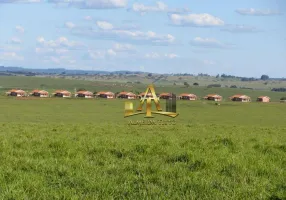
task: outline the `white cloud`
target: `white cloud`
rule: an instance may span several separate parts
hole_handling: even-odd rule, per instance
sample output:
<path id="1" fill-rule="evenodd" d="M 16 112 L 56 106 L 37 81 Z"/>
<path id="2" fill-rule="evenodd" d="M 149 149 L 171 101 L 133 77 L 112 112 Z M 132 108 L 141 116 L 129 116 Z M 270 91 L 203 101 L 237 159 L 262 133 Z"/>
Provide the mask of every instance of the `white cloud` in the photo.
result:
<path id="1" fill-rule="evenodd" d="M 49 54 L 53 55 L 56 54 L 60 55 L 65 54 L 69 52 L 69 50 L 61 48 L 60 49 L 52 48 L 37 48 L 39 47 L 35 48 L 36 55 L 37 54 L 43 54 L 45 55 Z"/>
<path id="2" fill-rule="evenodd" d="M 11 51 L 15 52 L 16 51 L 20 51 L 21 50 L 21 46 L 20 48 L 17 44 L 17 46 L 13 45 L 9 46 L 11 45 L 7 46 L 0 46 L 0 52 L 7 52 Z"/>
<path id="3" fill-rule="evenodd" d="M 153 53 L 148 53 L 144 56 L 147 58 L 152 58 L 153 59 L 160 58 L 160 55 L 158 53 L 152 52 Z"/>
<path id="4" fill-rule="evenodd" d="M 115 43 L 113 46 L 113 49 L 118 52 L 126 52 L 135 51 L 135 48 L 132 46 L 134 45 L 128 44 Z"/>
<path id="5" fill-rule="evenodd" d="M 257 28 L 252 26 L 240 25 L 230 25 L 226 27 L 221 29 L 221 31 L 223 31 L 233 33 L 253 33 L 260 32 L 262 31 Z"/>
<path id="6" fill-rule="evenodd" d="M 69 52 L 69 50 L 65 49 L 56 49 L 55 52 L 57 54 L 65 54 Z"/>
<path id="7" fill-rule="evenodd" d="M 46 41 L 44 37 L 38 37 L 37 40 L 37 45 L 35 49 L 35 53 L 39 56 L 39 58 L 43 59 L 43 57 L 48 57 L 47 62 L 51 61 L 52 59 L 53 63 L 56 63 L 56 59 L 61 59 L 69 55 L 70 51 L 73 50 L 78 50 L 85 49 L 83 44 L 74 41 L 70 41 L 65 37 L 59 37 L 58 39 L 54 40 L 47 40 Z"/>
<path id="8" fill-rule="evenodd" d="M 226 23 L 224 21 L 219 18 L 206 13 L 202 14 L 189 14 L 185 15 L 179 14 L 173 14 L 169 15 L 169 18 L 171 22 L 173 25 L 182 26 L 222 26 Z"/>
<path id="9" fill-rule="evenodd" d="M 134 3 L 130 9 L 128 10 L 131 10 L 135 12 L 140 12 L 138 13 L 144 14 L 148 12 L 186 12 L 190 10 L 186 8 L 184 9 L 171 9 L 164 3 L 160 1 L 158 1 L 157 0 L 156 5 L 151 6 L 145 5 L 141 3 Z"/>
<path id="10" fill-rule="evenodd" d="M 85 16 L 84 19 L 88 21 L 91 21 L 92 19 L 92 17 L 90 16 Z"/>
<path id="11" fill-rule="evenodd" d="M 22 33 L 26 32 L 25 31 L 24 27 L 23 27 L 19 25 L 18 24 L 15 28 L 17 32 Z"/>
<path id="12" fill-rule="evenodd" d="M 128 20 L 123 20 L 121 25 L 119 26 L 115 25 L 110 22 L 102 20 L 103 19 L 97 19 L 99 20 L 94 19 L 90 16 L 86 16 L 85 19 L 87 21 L 91 21 L 95 23 L 97 28 L 99 28 L 101 30 L 138 30 L 139 28 L 138 24 L 132 23 Z M 92 29 L 91 27 L 90 29 Z"/>
<path id="13" fill-rule="evenodd" d="M 206 65 L 215 65 L 217 63 L 215 61 L 211 60 L 203 60 L 203 63 Z"/>
<path id="14" fill-rule="evenodd" d="M 3 3 L 40 3 L 45 1 L 43 0 L 1 0 L 0 3 L 0 4 Z"/>
<path id="15" fill-rule="evenodd" d="M 112 49 L 108 49 L 107 51 L 107 55 L 112 56 L 116 56 L 118 54 Z"/>
<path id="16" fill-rule="evenodd" d="M 171 59 L 176 58 L 179 56 L 173 53 L 171 54 L 165 54 L 165 56 Z"/>
<path id="17" fill-rule="evenodd" d="M 58 39 L 54 40 L 52 40 L 46 41 L 44 37 L 38 37 L 37 39 L 37 43 L 42 46 L 46 47 L 55 48 L 66 48 L 75 49 L 84 47 L 85 46 L 81 43 L 73 41 L 69 41 L 66 37 L 59 37 Z"/>
<path id="18" fill-rule="evenodd" d="M 76 60 L 71 58 L 70 56 L 48 56 L 44 58 L 43 61 L 46 62 L 50 63 L 51 61 L 53 64 L 62 65 L 72 65 L 76 63 Z"/>
<path id="19" fill-rule="evenodd" d="M 280 15 L 282 14 L 282 13 L 278 11 L 268 9 L 264 10 L 260 9 L 248 8 L 250 9 L 237 9 L 235 10 L 238 14 L 243 15 L 261 16 Z"/>
<path id="20" fill-rule="evenodd" d="M 161 35 L 151 31 L 144 32 L 135 30 L 127 30 L 119 28 L 114 28 L 114 26 L 110 23 L 99 21 L 101 22 L 97 22 L 99 28 L 98 30 L 94 29 L 79 28 L 71 30 L 71 33 L 78 36 L 87 37 L 93 39 L 101 40 L 104 39 L 116 41 L 120 40 L 126 42 L 134 42 L 144 44 L 162 45 L 166 45 L 175 43 L 175 38 L 173 35 L 169 34 Z"/>
<path id="21" fill-rule="evenodd" d="M 150 41 L 151 43 L 160 45 L 161 44 L 169 44 L 174 43 L 175 39 L 175 37 L 169 34 L 165 35 L 159 35 L 156 33 L 152 31 L 143 32 L 139 31 L 135 31 L 119 30 L 114 31 L 114 32 L 116 36 L 119 36 L 119 38 L 124 38 L 137 41 Z"/>
<path id="22" fill-rule="evenodd" d="M 42 37 L 38 37 L 37 40 L 37 42 L 42 44 L 45 43 L 45 39 Z"/>
<path id="23" fill-rule="evenodd" d="M 104 59 L 108 58 L 117 57 L 119 58 L 121 56 L 125 57 L 126 56 L 130 58 L 131 54 L 135 51 L 132 45 L 126 44 L 121 44 L 117 43 L 113 45 L 113 47 L 106 50 L 88 50 L 88 58 L 96 60 L 99 59 Z"/>
<path id="24" fill-rule="evenodd" d="M 75 24 L 71 22 L 66 22 L 65 25 L 65 27 L 71 29 L 75 27 Z"/>
<path id="25" fill-rule="evenodd" d="M 105 52 L 101 51 L 95 51 L 89 50 L 88 53 L 89 58 L 93 59 L 94 60 L 105 58 L 106 54 Z"/>
<path id="26" fill-rule="evenodd" d="M 120 28 L 117 29 L 131 30 L 139 30 L 139 28 L 140 30 L 139 25 L 135 24 L 128 23 L 121 25 Z"/>
<path id="27" fill-rule="evenodd" d="M 135 53 L 135 49 L 132 45 L 123 43 L 115 43 L 112 48 L 106 49 L 108 50 L 101 49 L 99 50 L 89 49 L 86 57 L 89 59 L 95 60 L 102 59 L 108 59 L 116 57 L 119 58 L 127 57 L 129 58 Z"/>
<path id="28" fill-rule="evenodd" d="M 207 48 L 211 48 L 228 49 L 233 48 L 234 46 L 233 44 L 229 44 L 221 42 L 213 38 L 205 38 L 197 37 L 195 38 L 189 43 L 193 46 L 195 46 Z"/>
<path id="29" fill-rule="evenodd" d="M 38 54 L 45 54 L 50 53 L 54 53 L 54 49 L 52 48 L 35 48 L 35 52 Z"/>
<path id="30" fill-rule="evenodd" d="M 22 3 L 40 3 L 45 1 L 43 0 L 16 0 L 17 2 Z"/>
<path id="31" fill-rule="evenodd" d="M 99 28 L 103 30 L 111 30 L 115 27 L 110 23 L 105 21 L 97 21 L 96 23 Z"/>
<path id="32" fill-rule="evenodd" d="M 50 61 L 54 62 L 55 63 L 59 64 L 61 59 L 56 57 L 51 56 L 53 57 L 50 57 Z"/>
<path id="33" fill-rule="evenodd" d="M 10 43 L 13 44 L 21 44 L 22 43 L 21 39 L 20 39 L 16 37 L 12 37 L 10 40 Z"/>
<path id="34" fill-rule="evenodd" d="M 168 7 L 167 5 L 162 2 L 156 2 L 156 6 L 147 6 L 143 4 L 139 3 L 134 3 L 132 7 L 132 10 L 136 12 L 153 12 L 151 11 L 155 12 L 162 11 L 167 11 Z"/>
<path id="35" fill-rule="evenodd" d="M 173 59 L 178 57 L 178 55 L 174 54 L 175 53 L 161 55 L 161 54 L 154 52 L 150 52 L 152 53 L 147 53 L 145 56 L 145 58 L 152 59 L 157 59 L 166 58 Z"/>
<path id="36" fill-rule="evenodd" d="M 19 55 L 15 52 L 3 52 L 1 53 L 0 54 L 0 60 L 13 61 L 25 60 L 24 59 L 24 57 Z"/>
<path id="37" fill-rule="evenodd" d="M 127 6 L 128 2 L 128 0 L 49 0 L 47 1 L 51 3 L 62 4 L 67 4 L 68 6 L 75 7 L 82 9 L 111 9 L 120 8 L 124 8 Z"/>
<path id="38" fill-rule="evenodd" d="M 68 63 L 70 64 L 74 64 L 78 61 L 74 60 L 68 60 Z"/>

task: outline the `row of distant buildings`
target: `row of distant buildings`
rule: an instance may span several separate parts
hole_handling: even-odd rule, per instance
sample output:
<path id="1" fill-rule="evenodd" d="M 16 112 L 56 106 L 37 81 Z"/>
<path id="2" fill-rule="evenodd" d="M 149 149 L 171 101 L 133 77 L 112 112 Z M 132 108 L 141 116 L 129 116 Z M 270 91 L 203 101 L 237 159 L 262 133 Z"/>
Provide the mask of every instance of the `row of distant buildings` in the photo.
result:
<path id="1" fill-rule="evenodd" d="M 73 94 L 70 92 L 66 90 L 57 90 L 51 94 L 48 92 L 44 90 L 34 90 L 29 93 L 28 93 L 23 90 L 20 90 L 14 89 L 7 92 L 6 95 L 10 96 L 25 97 L 23 96 L 45 97 L 57 97 L 68 98 L 72 97 L 85 98 L 101 98 L 112 99 L 116 98 L 129 99 L 136 99 L 144 97 L 145 93 L 143 92 L 138 95 L 135 94 L 131 92 L 121 92 L 117 94 L 114 93 L 109 91 L 103 91 L 95 93 L 88 91 L 77 91 L 77 92 Z M 250 97 L 246 95 L 238 94 L 239 95 L 234 95 L 228 98 L 233 101 L 246 102 L 250 102 L 251 98 Z M 189 93 L 183 93 L 176 97 L 177 98 L 183 100 L 198 100 L 198 99 L 197 95 Z M 206 96 L 202 99 L 213 101 L 222 101 L 223 97 L 217 94 L 210 94 Z M 155 94 L 161 99 L 168 99 L 173 98 L 173 97 L 172 93 L 162 93 L 160 94 Z M 257 97 L 256 101 L 263 102 L 270 102 L 270 97 L 266 96 L 260 96 L 258 97 Z M 148 93 L 145 97 L 152 97 L 152 93 Z"/>

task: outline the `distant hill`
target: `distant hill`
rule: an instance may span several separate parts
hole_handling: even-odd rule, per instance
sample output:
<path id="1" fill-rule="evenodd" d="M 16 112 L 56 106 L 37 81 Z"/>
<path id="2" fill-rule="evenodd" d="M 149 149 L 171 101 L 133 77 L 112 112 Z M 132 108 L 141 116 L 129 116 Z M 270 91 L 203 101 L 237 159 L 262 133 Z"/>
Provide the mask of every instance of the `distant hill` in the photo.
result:
<path id="1" fill-rule="evenodd" d="M 261 78 L 247 77 L 243 77 L 223 74 L 215 76 L 212 76 L 208 74 L 200 73 L 196 75 L 195 74 L 183 73 L 176 74 L 154 73 L 138 71 L 130 71 L 126 70 L 114 71 L 87 70 L 73 70 L 62 68 L 58 68 L 38 69 L 28 68 L 8 66 L 0 66 L 0 76 L 9 76 L 22 75 L 26 76 L 49 75 L 58 75 L 65 76 L 86 75 L 84 76 L 93 75 L 126 75 L 130 74 L 133 75 L 144 74 L 149 76 L 149 73 L 152 77 L 152 73 L 154 75 L 170 77 L 170 76 L 181 77 L 189 76 L 196 77 L 212 77 L 218 79 L 238 79 L 241 81 L 245 82 L 254 81 L 259 81 L 263 79 Z M 278 81 L 286 81 L 286 78 L 271 78 L 267 77 L 268 78 L 263 81 L 271 81 L 269 80 Z M 267 75 L 262 75 L 265 76 Z"/>
<path id="2" fill-rule="evenodd" d="M 31 76 L 36 75 L 54 75 L 58 74 L 65 75 L 86 75 L 105 74 L 140 74 L 145 73 L 147 72 L 133 71 L 115 71 L 111 72 L 107 71 L 79 70 L 71 70 L 63 68 L 59 68 L 39 69 L 26 68 L 18 67 L 10 67 L 0 66 L 0 75 L 9 75 L 9 73 L 15 74 L 19 74 Z"/>

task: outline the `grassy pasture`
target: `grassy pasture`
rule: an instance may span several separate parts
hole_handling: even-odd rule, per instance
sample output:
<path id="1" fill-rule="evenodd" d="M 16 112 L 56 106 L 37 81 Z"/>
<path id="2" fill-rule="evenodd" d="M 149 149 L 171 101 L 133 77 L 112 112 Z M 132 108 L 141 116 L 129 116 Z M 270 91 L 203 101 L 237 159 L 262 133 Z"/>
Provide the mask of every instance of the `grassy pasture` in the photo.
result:
<path id="1" fill-rule="evenodd" d="M 255 81 L 242 81 L 238 78 L 222 78 L 208 77 L 202 76 L 204 77 L 196 76 L 164 76 L 159 79 L 160 75 L 153 75 L 150 77 L 147 76 L 147 74 L 140 74 L 138 75 L 127 75 L 117 76 L 119 75 L 104 76 L 100 75 L 96 76 L 65 76 L 66 79 L 79 80 L 84 80 L 104 82 L 109 82 L 126 83 L 127 81 L 132 82 L 136 82 L 138 81 L 144 84 L 149 84 L 155 81 L 157 85 L 159 84 L 164 86 L 173 85 L 174 82 L 178 85 L 183 85 L 184 82 L 188 82 L 191 86 L 194 83 L 199 83 L 200 86 L 206 86 L 210 84 L 220 84 L 223 86 L 227 85 L 228 86 L 235 85 L 238 87 L 249 87 L 257 89 L 269 89 L 274 87 L 278 87 L 284 84 L 285 86 L 285 81 L 275 80 L 269 80 L 265 81 L 261 80 Z"/>
<path id="2" fill-rule="evenodd" d="M 222 102 L 220 107 L 211 102 L 202 102 L 178 101 L 177 110 L 180 115 L 176 118 L 177 126 L 127 126 L 128 119 L 123 118 L 124 100 L 74 99 L 34 99 L 30 100 L 2 97 L 0 99 L 0 199 L 286 199 L 286 125 L 285 120 L 286 104 L 278 103 L 263 104 L 259 103 L 244 103 Z M 135 116 L 133 120 L 142 119 L 142 116 Z M 167 119 L 157 115 L 155 119 Z"/>

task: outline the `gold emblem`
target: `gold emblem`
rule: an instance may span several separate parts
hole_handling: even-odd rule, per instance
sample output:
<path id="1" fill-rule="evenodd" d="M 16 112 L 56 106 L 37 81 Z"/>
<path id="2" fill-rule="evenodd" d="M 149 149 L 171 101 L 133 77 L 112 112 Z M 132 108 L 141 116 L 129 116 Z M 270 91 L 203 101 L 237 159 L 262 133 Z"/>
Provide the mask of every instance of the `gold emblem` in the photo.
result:
<path id="1" fill-rule="evenodd" d="M 145 94 L 143 95 L 145 96 L 140 99 L 140 104 L 138 108 L 137 107 L 137 112 L 134 112 L 133 109 L 133 103 L 131 102 L 125 102 L 125 113 L 124 117 L 128 117 L 141 114 L 146 114 L 145 118 L 151 118 L 153 117 L 152 114 L 158 114 L 168 116 L 174 118 L 178 116 L 178 113 L 174 112 L 168 112 L 162 111 L 162 109 L 159 102 L 159 98 L 156 95 L 155 90 L 153 85 L 149 85 L 146 90 Z M 152 101 L 154 101 L 156 108 L 157 111 L 152 111 Z M 146 101 L 146 112 L 142 111 L 144 105 Z M 148 92 L 150 94 L 151 92 L 151 97 L 147 97 Z"/>

